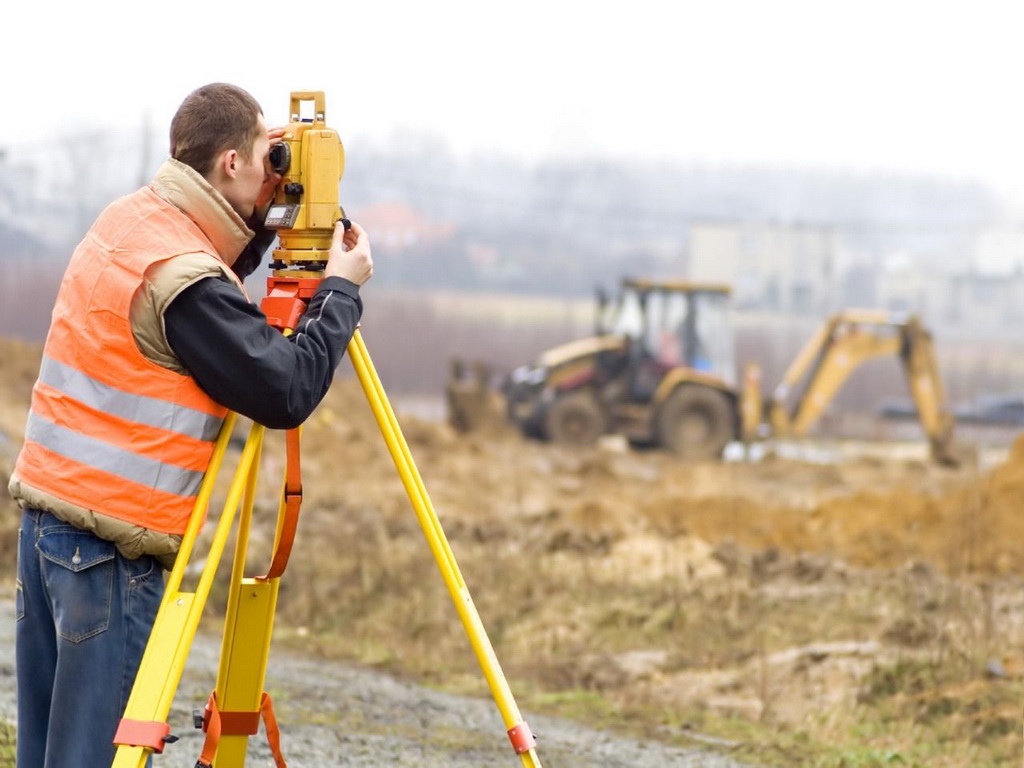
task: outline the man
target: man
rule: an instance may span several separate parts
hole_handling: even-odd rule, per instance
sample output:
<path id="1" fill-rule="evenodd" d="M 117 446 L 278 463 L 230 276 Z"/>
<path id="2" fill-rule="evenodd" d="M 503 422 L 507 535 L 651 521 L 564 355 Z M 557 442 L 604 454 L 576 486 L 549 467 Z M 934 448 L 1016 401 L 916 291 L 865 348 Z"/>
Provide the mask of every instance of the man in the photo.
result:
<path id="1" fill-rule="evenodd" d="M 113 734 L 122 715 L 163 593 L 163 569 L 173 562 L 221 422 L 229 408 L 273 428 L 292 428 L 305 420 L 325 394 L 363 310 L 358 289 L 373 273 L 368 235 L 357 224 L 348 232 L 337 225 L 322 282 L 295 334 L 287 338 L 269 327 L 263 314 L 246 298 L 241 280 L 255 268 L 274 235 L 259 226 L 279 177 L 268 171 L 268 151 L 284 130 L 267 130 L 258 103 L 240 87 L 214 83 L 196 90 L 183 101 L 170 126 L 171 156 L 150 185 L 111 204 L 98 218 L 73 254 L 59 291 L 28 418 L 25 440 L 9 488 L 24 512 L 19 537 L 16 644 L 19 768 L 90 768 L 110 765 L 114 757 Z"/>

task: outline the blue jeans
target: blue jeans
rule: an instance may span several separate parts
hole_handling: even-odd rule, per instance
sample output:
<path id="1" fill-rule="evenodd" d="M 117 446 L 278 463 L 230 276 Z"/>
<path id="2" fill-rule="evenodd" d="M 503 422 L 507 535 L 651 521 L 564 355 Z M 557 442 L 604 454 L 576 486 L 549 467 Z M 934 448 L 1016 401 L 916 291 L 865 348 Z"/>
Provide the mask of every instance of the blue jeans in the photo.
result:
<path id="1" fill-rule="evenodd" d="M 16 608 L 16 665 L 18 696 L 17 768 L 104 768 L 111 765 L 115 751 L 112 740 L 130 693 L 164 591 L 163 570 L 152 556 L 126 560 L 112 544 L 40 510 L 24 510 L 19 538 Z"/>

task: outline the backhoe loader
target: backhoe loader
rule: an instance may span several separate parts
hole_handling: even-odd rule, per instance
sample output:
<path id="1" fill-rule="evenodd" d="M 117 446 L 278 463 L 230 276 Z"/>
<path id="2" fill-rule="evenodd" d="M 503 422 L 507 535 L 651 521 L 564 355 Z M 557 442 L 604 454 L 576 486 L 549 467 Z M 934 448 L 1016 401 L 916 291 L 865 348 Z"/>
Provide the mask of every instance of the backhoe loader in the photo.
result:
<path id="1" fill-rule="evenodd" d="M 633 445 L 662 447 L 688 459 L 718 458 L 731 441 L 804 436 L 854 369 L 873 356 L 899 355 L 934 458 L 952 464 L 951 436 L 953 420 L 946 408 L 930 335 L 917 318 L 866 309 L 841 312 L 828 320 L 801 351 L 770 398 L 763 398 L 757 366 L 747 366 L 742 387 L 737 386 L 729 286 L 679 281 L 623 280 L 617 301 L 598 300 L 597 334 L 544 352 L 534 364 L 514 369 L 503 387 L 509 419 L 527 436 L 570 445 L 590 445 L 607 433 L 623 434 Z"/>

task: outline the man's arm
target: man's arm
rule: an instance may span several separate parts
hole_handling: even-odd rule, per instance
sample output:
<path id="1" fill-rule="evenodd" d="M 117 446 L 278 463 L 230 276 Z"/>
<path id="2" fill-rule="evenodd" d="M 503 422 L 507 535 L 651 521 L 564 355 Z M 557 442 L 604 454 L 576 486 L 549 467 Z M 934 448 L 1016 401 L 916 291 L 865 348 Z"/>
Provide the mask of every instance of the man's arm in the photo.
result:
<path id="1" fill-rule="evenodd" d="M 202 389 L 217 402 L 268 427 L 280 429 L 292 428 L 304 422 L 326 394 L 335 370 L 363 312 L 357 284 L 340 277 L 326 277 L 316 291 L 294 334 L 287 338 L 268 324 L 265 315 L 245 299 L 236 286 L 223 277 L 201 279 L 178 295 L 165 311 L 166 336 L 172 349 Z"/>
<path id="2" fill-rule="evenodd" d="M 202 389 L 217 402 L 271 428 L 293 428 L 305 421 L 326 393 L 338 363 L 357 326 L 362 310 L 359 289 L 374 273 L 368 234 L 354 221 L 348 231 L 340 220 L 335 227 L 322 281 L 293 335 L 285 337 L 267 324 L 267 318 L 226 278 L 204 278 L 182 291 L 163 312 L 168 343 Z"/>

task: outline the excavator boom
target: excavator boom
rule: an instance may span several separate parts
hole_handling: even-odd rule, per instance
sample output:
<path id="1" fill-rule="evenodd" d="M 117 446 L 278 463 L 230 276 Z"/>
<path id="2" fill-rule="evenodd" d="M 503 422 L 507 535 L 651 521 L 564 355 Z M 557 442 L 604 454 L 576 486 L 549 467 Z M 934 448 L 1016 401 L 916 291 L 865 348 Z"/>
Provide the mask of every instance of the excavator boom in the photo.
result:
<path id="1" fill-rule="evenodd" d="M 791 365 L 771 398 L 769 417 L 772 433 L 778 436 L 803 436 L 817 421 L 854 370 L 870 359 L 892 355 L 899 357 L 924 431 L 930 442 L 933 458 L 944 464 L 956 464 L 952 446 L 953 419 L 946 405 L 931 335 L 917 317 L 875 310 L 849 310 L 833 316 L 808 342 Z"/>

